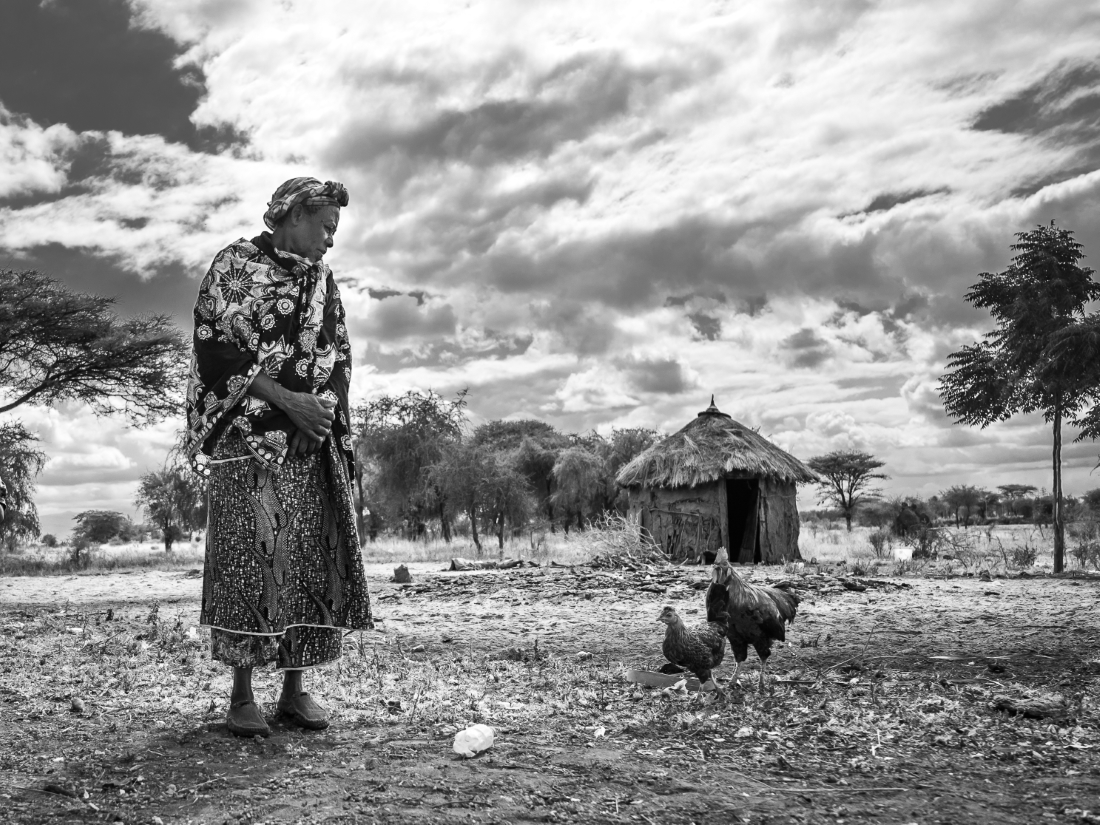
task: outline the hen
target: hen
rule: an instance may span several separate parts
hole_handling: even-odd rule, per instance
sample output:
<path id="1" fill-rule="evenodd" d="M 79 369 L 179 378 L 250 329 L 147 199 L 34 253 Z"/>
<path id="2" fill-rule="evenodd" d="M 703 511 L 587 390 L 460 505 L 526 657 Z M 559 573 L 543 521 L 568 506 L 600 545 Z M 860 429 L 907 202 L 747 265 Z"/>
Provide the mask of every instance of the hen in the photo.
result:
<path id="1" fill-rule="evenodd" d="M 703 685 L 712 679 L 711 671 L 723 662 L 728 626 L 724 609 L 708 610 L 707 621 L 694 628 L 688 628 L 674 608 L 666 605 L 657 620 L 665 623 L 667 628 L 662 650 L 664 655 L 672 665 L 677 666 L 675 672 L 681 669 L 691 671 Z M 722 591 L 721 585 L 711 584 L 716 591 Z M 715 688 L 719 689 L 716 681 Z"/>
<path id="2" fill-rule="evenodd" d="M 759 685 L 763 689 L 767 662 L 774 641 L 785 641 L 785 626 L 794 620 L 800 600 L 796 594 L 779 588 L 755 585 L 745 582 L 729 563 L 726 548 L 720 548 L 716 557 L 710 585 L 706 595 L 708 617 L 722 613 L 726 614 L 727 636 L 737 665 L 731 683 L 735 685 L 741 664 L 747 659 L 749 645 L 755 649 L 761 661 Z"/>

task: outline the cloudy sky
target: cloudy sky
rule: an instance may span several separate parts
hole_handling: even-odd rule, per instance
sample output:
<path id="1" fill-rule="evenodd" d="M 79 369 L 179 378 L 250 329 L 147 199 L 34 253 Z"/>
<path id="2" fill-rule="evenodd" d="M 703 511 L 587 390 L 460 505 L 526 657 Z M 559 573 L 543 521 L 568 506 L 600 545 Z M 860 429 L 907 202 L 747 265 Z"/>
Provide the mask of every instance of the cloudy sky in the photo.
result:
<path id="1" fill-rule="evenodd" d="M 354 400 L 421 387 L 448 393 L 467 386 L 474 419 L 532 417 L 571 431 L 631 426 L 677 429 L 715 396 L 720 407 L 803 459 L 836 448 L 864 448 L 887 462 L 889 492 L 929 495 L 956 483 L 1049 485 L 1049 433 L 1040 420 L 1022 419 L 981 431 L 950 425 L 935 390 L 947 354 L 983 332 L 989 320 L 961 299 L 980 273 L 1005 267 L 1014 233 L 1053 220 L 1075 231 L 1095 266 L 1100 248 L 1100 4 L 998 0 L 722 2 L 463 0 L 430 3 L 239 0 L 5 0 L 0 6 L 0 267 L 40 269 L 74 288 L 116 296 L 122 312 L 170 311 L 187 330 L 197 282 L 220 247 L 261 230 L 264 205 L 279 182 L 297 174 L 344 181 L 352 194 L 329 260 L 341 283 L 355 344 Z M 73 513 L 92 507 L 132 511 L 136 478 L 162 462 L 177 421 L 139 432 L 75 406 L 18 411 L 51 456 L 38 496 L 45 529 L 67 534 Z M 1065 448 L 1067 492 L 1097 487 L 1095 443 Z"/>

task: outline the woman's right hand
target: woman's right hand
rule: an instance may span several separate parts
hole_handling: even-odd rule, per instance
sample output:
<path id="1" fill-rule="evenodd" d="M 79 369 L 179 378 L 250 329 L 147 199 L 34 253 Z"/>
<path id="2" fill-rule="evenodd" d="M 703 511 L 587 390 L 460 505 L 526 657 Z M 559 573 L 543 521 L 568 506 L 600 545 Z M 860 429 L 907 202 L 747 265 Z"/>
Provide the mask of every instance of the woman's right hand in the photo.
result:
<path id="1" fill-rule="evenodd" d="M 331 431 L 337 404 L 335 400 L 316 396 L 309 393 L 288 393 L 281 406 L 292 422 L 299 431 L 319 442 L 323 442 Z"/>

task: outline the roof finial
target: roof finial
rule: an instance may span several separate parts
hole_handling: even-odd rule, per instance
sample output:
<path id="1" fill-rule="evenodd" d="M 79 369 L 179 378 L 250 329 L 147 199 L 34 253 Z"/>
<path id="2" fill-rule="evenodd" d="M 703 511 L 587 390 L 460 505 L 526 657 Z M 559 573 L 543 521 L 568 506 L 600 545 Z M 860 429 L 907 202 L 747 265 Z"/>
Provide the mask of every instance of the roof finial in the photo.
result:
<path id="1" fill-rule="evenodd" d="M 731 417 L 721 412 L 716 406 L 714 396 L 712 393 L 710 404 L 708 408 L 698 414 L 699 417 L 708 416 L 718 416 L 726 418 Z"/>

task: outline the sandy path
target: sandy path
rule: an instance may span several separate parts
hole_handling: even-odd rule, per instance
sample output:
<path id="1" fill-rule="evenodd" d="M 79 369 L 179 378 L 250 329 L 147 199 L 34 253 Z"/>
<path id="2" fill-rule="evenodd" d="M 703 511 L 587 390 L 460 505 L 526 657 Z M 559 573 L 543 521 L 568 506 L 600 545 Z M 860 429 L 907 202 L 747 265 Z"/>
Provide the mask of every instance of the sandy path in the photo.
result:
<path id="1" fill-rule="evenodd" d="M 30 577 L 24 576 L 0 578 L 0 604 L 48 605 L 141 602 L 154 600 L 172 603 L 201 600 L 201 570 L 189 571 L 144 570 L 87 574 L 83 575 Z M 393 565 L 387 563 L 365 565 L 372 590 L 392 576 Z M 441 571 L 443 564 L 439 562 L 426 562 L 406 565 L 414 575 Z"/>

